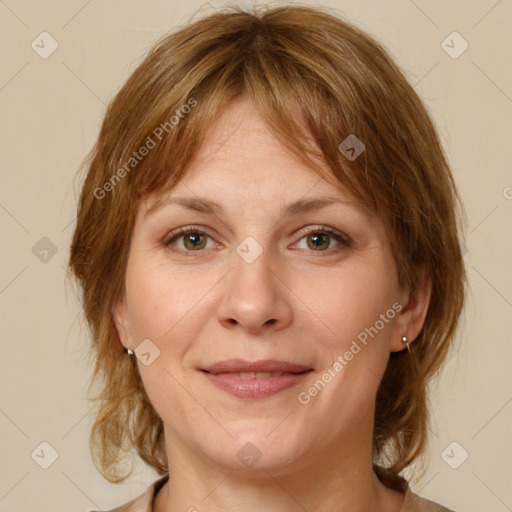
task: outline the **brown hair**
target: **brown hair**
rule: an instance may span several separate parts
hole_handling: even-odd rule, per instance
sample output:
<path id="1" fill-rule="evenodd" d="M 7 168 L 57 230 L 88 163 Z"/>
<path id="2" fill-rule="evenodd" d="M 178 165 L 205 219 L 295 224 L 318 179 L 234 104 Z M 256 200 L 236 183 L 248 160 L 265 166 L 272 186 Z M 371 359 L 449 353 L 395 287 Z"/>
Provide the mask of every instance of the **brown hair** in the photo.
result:
<path id="1" fill-rule="evenodd" d="M 110 103 L 97 141 L 86 162 L 87 173 L 81 192 L 68 269 L 80 281 L 83 309 L 91 331 L 95 365 L 90 387 L 98 380 L 102 390 L 92 398 L 100 403 L 89 441 L 94 463 L 108 480 L 119 483 L 132 473 L 120 471 L 121 456 L 135 446 L 139 456 L 160 474 L 168 472 L 162 422 L 145 393 L 135 359 L 126 356 L 117 334 L 111 311 L 122 293 L 131 235 L 140 199 L 145 193 L 168 191 L 180 180 L 208 132 L 209 125 L 232 99 L 244 93 L 253 102 L 276 137 L 321 176 L 348 190 L 354 197 L 372 207 L 384 221 L 396 261 L 400 284 L 414 288 L 418 283 L 418 269 L 424 268 L 432 279 L 432 296 L 423 329 L 409 351 L 392 353 L 377 394 L 374 435 L 374 469 L 388 486 L 404 489 L 399 473 L 424 452 L 427 435 L 427 383 L 443 362 L 455 334 L 464 301 L 466 277 L 459 241 L 458 210 L 461 204 L 433 122 L 423 104 L 400 70 L 380 45 L 361 30 L 324 9 L 304 7 L 280 7 L 247 13 L 235 7 L 198 20 L 159 41 Z M 352 133 L 365 144 L 365 151 L 355 160 L 346 157 L 338 146 Z M 329 176 L 317 165 L 319 157 L 329 166 Z"/>

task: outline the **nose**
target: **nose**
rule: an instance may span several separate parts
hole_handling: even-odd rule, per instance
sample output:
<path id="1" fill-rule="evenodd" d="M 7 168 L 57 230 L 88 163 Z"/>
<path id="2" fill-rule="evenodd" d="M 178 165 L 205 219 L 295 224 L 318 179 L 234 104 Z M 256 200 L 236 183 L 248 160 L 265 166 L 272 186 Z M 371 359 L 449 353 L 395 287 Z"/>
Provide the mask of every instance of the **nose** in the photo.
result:
<path id="1" fill-rule="evenodd" d="M 270 330 L 279 330 L 288 326 L 292 320 L 291 293 L 276 262 L 271 261 L 269 249 L 264 249 L 262 253 L 252 262 L 245 261 L 238 253 L 233 253 L 233 268 L 224 281 L 223 296 L 218 309 L 218 319 L 227 329 L 239 328 L 254 334 L 262 334 Z"/>

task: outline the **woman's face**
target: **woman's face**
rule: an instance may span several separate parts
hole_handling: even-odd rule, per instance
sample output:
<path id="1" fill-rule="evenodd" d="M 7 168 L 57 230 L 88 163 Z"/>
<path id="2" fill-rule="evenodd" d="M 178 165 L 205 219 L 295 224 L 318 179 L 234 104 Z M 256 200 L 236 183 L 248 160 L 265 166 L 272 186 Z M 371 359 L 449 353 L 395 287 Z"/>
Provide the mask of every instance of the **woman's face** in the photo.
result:
<path id="1" fill-rule="evenodd" d="M 218 120 L 183 180 L 172 190 L 164 207 L 148 213 L 155 197 L 144 197 L 134 229 L 126 275 L 126 294 L 117 305 L 114 317 L 123 346 L 136 350 L 138 369 L 149 397 L 164 423 L 168 457 L 199 460 L 229 468 L 277 470 L 328 460 L 331 453 L 370 454 L 376 392 L 391 351 L 403 350 L 402 335 L 415 339 L 424 318 L 412 309 L 408 292 L 400 289 L 390 247 L 382 222 L 375 215 L 299 162 L 271 135 L 250 103 L 242 99 L 232 103 Z M 188 234 L 179 233 L 180 228 L 191 228 Z"/>

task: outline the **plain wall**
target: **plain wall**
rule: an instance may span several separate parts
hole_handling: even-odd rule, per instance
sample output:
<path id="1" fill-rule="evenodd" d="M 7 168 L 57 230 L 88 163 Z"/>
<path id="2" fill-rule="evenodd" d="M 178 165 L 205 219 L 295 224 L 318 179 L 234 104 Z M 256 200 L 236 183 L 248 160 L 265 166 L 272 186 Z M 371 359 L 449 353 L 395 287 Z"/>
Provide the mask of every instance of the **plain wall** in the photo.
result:
<path id="1" fill-rule="evenodd" d="M 132 480 L 116 486 L 104 480 L 89 459 L 88 436 L 95 409 L 86 401 L 88 334 L 80 321 L 80 304 L 64 279 L 77 202 L 74 179 L 81 162 L 95 141 L 106 106 L 154 41 L 165 33 L 188 22 L 196 10 L 199 16 L 220 7 L 222 2 L 175 1 L 61 1 L 9 0 L 0 3 L 1 64 L 0 75 L 1 143 L 0 218 L 2 251 L 0 271 L 1 364 L 0 409 L 0 511 L 80 511 L 110 508 L 123 503 L 144 491 L 158 475 L 139 464 Z M 512 148 L 512 1 L 335 0 L 324 3 L 376 37 L 404 70 L 436 122 L 467 211 L 466 260 L 471 290 L 461 333 L 461 348 L 451 356 L 432 394 L 433 417 L 426 474 L 412 489 L 459 512 L 512 511 L 511 462 L 512 389 L 511 385 L 512 251 Z M 58 42 L 58 49 L 45 60 L 31 48 L 44 30 Z M 470 45 L 458 58 L 452 58 L 441 45 L 454 30 Z M 45 470 L 35 461 L 51 455 L 46 442 L 58 453 L 55 462 Z M 460 461 L 464 450 L 470 455 L 456 470 L 449 466 Z M 462 40 L 454 39 L 452 53 L 461 48 Z M 49 39 L 45 39 L 45 52 L 51 48 Z"/>

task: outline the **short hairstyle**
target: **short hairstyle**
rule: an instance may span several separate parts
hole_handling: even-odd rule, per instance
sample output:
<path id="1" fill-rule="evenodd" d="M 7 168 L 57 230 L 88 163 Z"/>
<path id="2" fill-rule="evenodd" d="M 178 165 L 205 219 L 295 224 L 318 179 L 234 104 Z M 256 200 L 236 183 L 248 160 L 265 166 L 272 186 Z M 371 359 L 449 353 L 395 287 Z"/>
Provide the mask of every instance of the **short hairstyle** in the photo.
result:
<path id="1" fill-rule="evenodd" d="M 133 471 L 121 471 L 120 462 L 134 447 L 141 459 L 162 476 L 168 469 L 163 426 L 146 393 L 134 358 L 126 357 L 115 327 L 112 310 L 124 290 L 126 267 L 133 227 L 142 196 L 155 191 L 160 198 L 177 184 L 208 134 L 209 126 L 233 99 L 243 95 L 252 102 L 275 137 L 317 173 L 369 207 L 383 220 L 392 249 L 400 284 L 415 290 L 423 268 L 432 280 L 432 294 L 424 325 L 410 351 L 392 352 L 377 393 L 373 439 L 373 468 L 387 486 L 404 490 L 405 480 L 399 474 L 425 451 L 428 421 L 427 384 L 440 368 L 455 337 L 465 297 L 466 276 L 460 245 L 462 205 L 434 124 L 416 92 L 382 46 L 363 31 L 324 8 L 298 7 L 258 8 L 250 12 L 234 7 L 196 20 L 159 40 L 109 104 L 96 144 L 84 163 L 87 172 L 80 195 L 68 269 L 81 286 L 81 301 L 90 331 L 95 362 L 90 387 L 98 380 L 101 391 L 92 398 L 100 404 L 90 436 L 90 449 L 95 465 L 109 482 L 123 482 Z M 355 159 L 339 145 L 350 136 L 355 136 L 364 144 L 365 150 Z"/>

